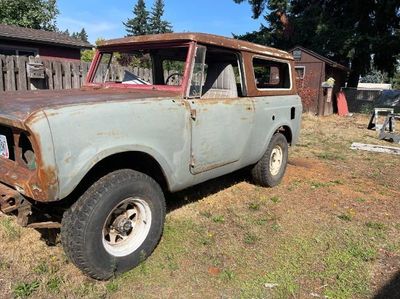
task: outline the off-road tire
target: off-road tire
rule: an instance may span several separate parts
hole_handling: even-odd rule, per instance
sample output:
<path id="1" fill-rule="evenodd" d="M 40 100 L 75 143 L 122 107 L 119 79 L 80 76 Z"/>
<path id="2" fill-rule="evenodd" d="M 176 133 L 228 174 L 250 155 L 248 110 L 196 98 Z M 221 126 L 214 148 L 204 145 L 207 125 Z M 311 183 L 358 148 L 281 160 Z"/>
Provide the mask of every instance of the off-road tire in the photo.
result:
<path id="1" fill-rule="evenodd" d="M 267 149 L 263 156 L 253 167 L 251 171 L 252 177 L 255 183 L 258 185 L 266 187 L 273 187 L 279 184 L 284 176 L 287 165 L 288 157 L 288 143 L 284 135 L 280 133 L 275 133 L 272 137 L 269 144 Z M 272 158 L 272 152 L 279 146 L 282 152 L 282 156 L 280 168 L 278 172 L 273 174 L 271 171 L 270 162 Z"/>
<path id="2" fill-rule="evenodd" d="M 90 277 L 100 280 L 105 280 L 134 268 L 151 254 L 157 245 L 162 234 L 166 211 L 164 195 L 159 185 L 150 177 L 142 173 L 128 169 L 114 171 L 106 175 L 93 184 L 64 214 L 62 221 L 61 234 L 61 241 L 67 256 L 77 267 Z M 151 212 L 151 222 L 147 236 L 138 249 L 125 256 L 112 256 L 105 248 L 103 237 L 103 228 L 113 208 L 125 199 L 131 197 L 140 197 L 146 204 Z"/>

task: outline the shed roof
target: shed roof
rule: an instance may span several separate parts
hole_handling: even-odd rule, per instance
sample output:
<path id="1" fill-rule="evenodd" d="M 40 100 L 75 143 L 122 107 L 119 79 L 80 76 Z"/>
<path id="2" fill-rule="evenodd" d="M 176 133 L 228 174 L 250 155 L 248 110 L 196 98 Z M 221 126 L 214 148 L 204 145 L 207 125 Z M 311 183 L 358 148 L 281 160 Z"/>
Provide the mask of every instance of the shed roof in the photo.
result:
<path id="1" fill-rule="evenodd" d="M 218 46 L 226 48 L 255 53 L 287 59 L 293 60 L 292 55 L 285 51 L 249 42 L 221 36 L 202 33 L 167 33 L 165 34 L 161 34 L 137 36 L 128 37 L 104 41 L 99 46 L 100 49 L 109 47 L 122 46 L 126 46 L 138 44 L 151 43 L 176 42 L 195 41 L 202 44 Z"/>
<path id="2" fill-rule="evenodd" d="M 350 71 L 349 68 L 346 67 L 323 56 L 313 51 L 300 46 L 297 46 L 292 49 L 288 51 L 290 52 L 294 52 L 292 51 L 299 49 L 320 60 L 323 61 L 331 67 L 340 69 L 344 71 Z"/>
<path id="3" fill-rule="evenodd" d="M 37 43 L 54 45 L 72 48 L 86 48 L 88 49 L 93 47 L 90 43 L 71 37 L 66 34 L 57 32 L 40 30 L 28 28 L 21 27 L 13 25 L 0 24 L 0 39 L 4 39 Z"/>

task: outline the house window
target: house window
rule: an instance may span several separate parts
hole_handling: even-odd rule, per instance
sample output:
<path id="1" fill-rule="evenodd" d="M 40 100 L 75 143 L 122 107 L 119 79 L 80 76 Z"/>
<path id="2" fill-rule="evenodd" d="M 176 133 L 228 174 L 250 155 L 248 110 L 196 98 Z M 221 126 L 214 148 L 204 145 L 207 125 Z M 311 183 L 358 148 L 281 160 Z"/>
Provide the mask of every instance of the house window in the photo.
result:
<path id="1" fill-rule="evenodd" d="M 38 55 L 38 51 L 37 49 L 21 47 L 16 47 L 5 45 L 0 45 L 0 55 L 5 55 L 24 56 L 34 56 Z"/>
<path id="2" fill-rule="evenodd" d="M 305 73 L 305 67 L 303 66 L 297 66 L 295 67 L 296 75 L 296 79 L 304 79 Z"/>
<path id="3" fill-rule="evenodd" d="M 290 72 L 290 68 L 288 63 L 272 60 L 268 60 L 260 58 L 253 58 L 253 66 L 256 85 L 258 89 L 291 89 Z"/>
<path id="4" fill-rule="evenodd" d="M 298 61 L 301 60 L 302 52 L 301 50 L 295 50 L 294 49 L 293 54 L 294 59 Z"/>

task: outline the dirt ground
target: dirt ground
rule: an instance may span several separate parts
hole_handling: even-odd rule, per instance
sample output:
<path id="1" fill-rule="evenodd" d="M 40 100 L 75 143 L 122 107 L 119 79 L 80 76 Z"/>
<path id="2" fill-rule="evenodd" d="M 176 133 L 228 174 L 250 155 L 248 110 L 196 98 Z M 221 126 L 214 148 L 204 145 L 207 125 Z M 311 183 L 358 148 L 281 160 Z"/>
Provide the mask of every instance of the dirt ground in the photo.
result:
<path id="1" fill-rule="evenodd" d="M 163 238 L 151 257 L 137 268 L 108 282 L 99 282 L 84 276 L 67 260 L 60 243 L 46 245 L 52 238 L 35 230 L 19 228 L 11 217 L 0 216 L 0 298 L 20 297 L 41 298 L 400 298 L 400 156 L 350 150 L 351 142 L 393 145 L 377 139 L 375 131 L 367 131 L 368 117 L 361 115 L 345 118 L 334 116 L 319 118 L 304 114 L 300 143 L 290 149 L 288 169 L 282 184 L 272 189 L 259 187 L 252 184 L 246 172 L 242 171 L 211 181 L 177 194 L 168 195 L 168 214 Z"/>

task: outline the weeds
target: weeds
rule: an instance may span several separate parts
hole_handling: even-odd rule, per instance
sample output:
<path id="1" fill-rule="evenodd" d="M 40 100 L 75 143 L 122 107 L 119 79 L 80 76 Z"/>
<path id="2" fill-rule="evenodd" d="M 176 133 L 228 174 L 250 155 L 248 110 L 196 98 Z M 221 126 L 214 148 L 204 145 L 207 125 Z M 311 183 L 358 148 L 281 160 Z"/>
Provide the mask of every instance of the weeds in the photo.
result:
<path id="1" fill-rule="evenodd" d="M 49 272 L 49 268 L 48 264 L 44 261 L 40 262 L 33 270 L 36 274 L 42 275 L 47 273 Z"/>
<path id="2" fill-rule="evenodd" d="M 212 216 L 212 218 L 211 218 L 214 223 L 224 223 L 225 221 L 224 216 L 222 215 L 215 215 L 217 216 Z"/>
<path id="3" fill-rule="evenodd" d="M 14 288 L 13 293 L 16 298 L 24 298 L 28 297 L 34 293 L 39 287 L 40 285 L 38 281 L 34 281 L 30 283 L 18 283 Z"/>
<path id="4" fill-rule="evenodd" d="M 280 197 L 276 196 L 273 196 L 269 199 L 274 203 L 276 203 L 280 202 Z"/>
<path id="5" fill-rule="evenodd" d="M 9 241 L 14 241 L 19 239 L 21 235 L 21 228 L 15 225 L 12 220 L 11 218 L 7 217 L 8 218 L 0 219 L 0 223 L 1 227 L 4 232 L 6 236 Z"/>
<path id="6" fill-rule="evenodd" d="M 61 286 L 63 282 L 64 281 L 60 278 L 56 276 L 51 278 L 50 278 L 48 282 L 47 283 L 47 289 L 51 292 L 55 293 L 59 291 Z"/>
<path id="7" fill-rule="evenodd" d="M 230 281 L 234 279 L 235 275 L 233 271 L 229 269 L 224 269 L 220 274 L 221 278 L 225 281 Z"/>
<path id="8" fill-rule="evenodd" d="M 250 233 L 246 233 L 244 239 L 244 243 L 249 245 L 253 245 L 260 239 L 257 236 Z"/>
<path id="9" fill-rule="evenodd" d="M 345 156 L 341 154 L 337 153 L 327 152 L 323 152 L 315 155 L 317 156 L 317 157 L 324 160 L 330 160 L 332 161 L 339 160 L 343 161 L 346 160 Z"/>
<path id="10" fill-rule="evenodd" d="M 113 280 L 109 282 L 106 285 L 106 289 L 109 293 L 113 293 L 117 291 L 119 288 L 119 283 L 117 281 Z"/>
<path id="11" fill-rule="evenodd" d="M 340 220 L 342 220 L 348 222 L 350 222 L 352 219 L 351 215 L 343 213 L 337 216 Z"/>
<path id="12" fill-rule="evenodd" d="M 365 226 L 371 229 L 378 230 L 383 230 L 385 229 L 385 225 L 382 223 L 378 222 L 374 222 L 370 221 L 372 222 L 368 222 L 364 225 L 367 225 Z"/>
<path id="13" fill-rule="evenodd" d="M 260 209 L 260 204 L 256 202 L 251 202 L 253 203 L 250 203 L 248 207 L 249 207 L 250 210 L 257 211 Z"/>

